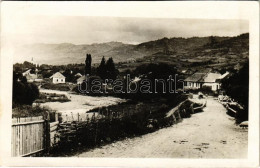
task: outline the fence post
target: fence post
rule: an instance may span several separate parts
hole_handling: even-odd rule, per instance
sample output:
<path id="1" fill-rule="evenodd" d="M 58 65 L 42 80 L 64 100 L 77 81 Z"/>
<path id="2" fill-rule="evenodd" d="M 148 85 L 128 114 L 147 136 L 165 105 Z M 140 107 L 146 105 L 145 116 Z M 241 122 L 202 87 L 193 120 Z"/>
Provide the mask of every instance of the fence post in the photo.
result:
<path id="1" fill-rule="evenodd" d="M 59 113 L 55 112 L 55 122 L 58 121 L 58 114 Z"/>
<path id="2" fill-rule="evenodd" d="M 45 144 L 44 145 L 46 153 L 48 154 L 50 149 L 50 124 L 48 119 L 46 119 L 44 123 L 45 130 L 44 128 L 45 132 L 44 130 L 44 142 Z"/>
<path id="3" fill-rule="evenodd" d="M 194 105 L 193 102 L 190 106 L 192 113 L 193 114 L 194 114 L 194 110 L 193 105 Z"/>
<path id="4" fill-rule="evenodd" d="M 72 112 L 71 111 L 72 121 L 74 121 L 74 117 Z"/>

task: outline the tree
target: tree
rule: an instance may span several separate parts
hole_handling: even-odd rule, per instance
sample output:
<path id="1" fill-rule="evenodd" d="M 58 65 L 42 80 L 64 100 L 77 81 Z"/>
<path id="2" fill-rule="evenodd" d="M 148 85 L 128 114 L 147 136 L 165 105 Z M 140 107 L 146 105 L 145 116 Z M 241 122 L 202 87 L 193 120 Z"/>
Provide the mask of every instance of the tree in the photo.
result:
<path id="1" fill-rule="evenodd" d="M 103 55 L 103 57 L 97 71 L 98 75 L 103 79 L 107 78 L 106 77 L 106 61 L 104 57 Z"/>
<path id="2" fill-rule="evenodd" d="M 209 43 L 212 48 L 216 43 L 217 41 L 216 42 L 216 37 L 212 36 L 209 37 L 210 42 Z"/>
<path id="3" fill-rule="evenodd" d="M 35 67 L 35 65 L 30 62 L 26 61 L 24 61 L 23 66 L 25 69 L 30 69 Z"/>
<path id="4" fill-rule="evenodd" d="M 116 79 L 118 72 L 116 68 L 115 69 L 115 65 L 111 56 L 107 61 L 106 64 L 107 78 L 110 79 L 114 79 L 112 80 Z"/>
<path id="5" fill-rule="evenodd" d="M 248 119 L 248 101 L 249 83 L 249 61 L 246 62 L 246 63 L 239 71 L 228 78 L 223 80 L 222 82 L 222 86 L 226 93 L 228 95 L 236 101 L 242 105 L 243 105 L 245 110 L 237 113 L 237 120 L 239 121 L 243 121 Z"/>
<path id="6" fill-rule="evenodd" d="M 38 88 L 35 84 L 31 83 L 27 83 L 27 82 L 26 78 L 19 73 L 13 72 L 13 101 L 14 105 L 18 104 L 22 104 L 31 105 L 35 99 L 37 99 L 39 96 L 39 92 Z"/>
<path id="7" fill-rule="evenodd" d="M 74 77 L 73 73 L 70 72 L 73 72 L 69 69 L 66 69 L 63 74 L 66 78 L 66 81 L 69 82 L 73 82 L 74 81 Z"/>
<path id="8" fill-rule="evenodd" d="M 87 74 L 91 75 L 91 65 L 92 61 L 91 54 L 87 54 L 86 56 L 85 65 L 85 75 L 87 75 Z"/>
<path id="9" fill-rule="evenodd" d="M 107 61 L 106 61 L 104 57 L 103 57 L 99 66 L 97 70 L 98 75 L 104 80 L 105 79 L 114 79 L 112 80 L 116 79 L 117 75 L 118 75 L 118 71 L 115 67 L 114 61 L 113 60 L 111 56 Z"/>

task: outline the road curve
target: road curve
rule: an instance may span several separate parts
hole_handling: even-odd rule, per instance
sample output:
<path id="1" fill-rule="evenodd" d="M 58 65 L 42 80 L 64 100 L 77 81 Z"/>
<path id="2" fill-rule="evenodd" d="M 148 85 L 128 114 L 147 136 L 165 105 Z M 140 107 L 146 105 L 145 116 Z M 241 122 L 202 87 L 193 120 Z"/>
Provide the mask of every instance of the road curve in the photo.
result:
<path id="1" fill-rule="evenodd" d="M 182 122 L 167 128 L 161 129 L 153 133 L 147 134 L 143 136 L 116 142 L 108 145 L 78 154 L 74 157 L 112 157 L 153 158 L 219 158 L 247 158 L 247 150 L 248 134 L 247 129 L 243 129 L 234 124 L 234 119 L 226 114 L 226 110 L 218 101 L 211 97 L 209 97 L 207 101 L 207 107 L 204 108 L 204 112 L 194 114 L 191 118 L 185 119 Z"/>

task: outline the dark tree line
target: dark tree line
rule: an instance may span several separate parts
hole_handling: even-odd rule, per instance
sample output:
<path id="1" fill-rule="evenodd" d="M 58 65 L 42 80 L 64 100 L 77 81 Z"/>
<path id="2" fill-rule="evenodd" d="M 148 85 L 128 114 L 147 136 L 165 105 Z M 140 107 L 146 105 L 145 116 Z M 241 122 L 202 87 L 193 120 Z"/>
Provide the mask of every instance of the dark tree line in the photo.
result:
<path id="1" fill-rule="evenodd" d="M 100 78 L 104 80 L 105 79 L 116 79 L 117 75 L 118 75 L 118 71 L 115 67 L 114 61 L 113 60 L 111 56 L 107 61 L 106 61 L 104 57 L 103 57 L 98 68 L 97 69 L 97 75 L 101 77 Z M 89 74 L 91 77 L 92 73 L 92 69 L 91 67 L 92 59 L 91 54 L 87 54 L 86 56 L 85 65 L 85 75 Z"/>
<path id="2" fill-rule="evenodd" d="M 107 61 L 106 61 L 104 57 L 103 57 L 99 66 L 97 70 L 98 77 L 99 75 L 103 80 L 106 79 L 114 79 L 112 80 L 116 79 L 117 76 L 119 72 L 118 71 L 115 67 L 114 61 L 113 60 L 111 56 Z"/>

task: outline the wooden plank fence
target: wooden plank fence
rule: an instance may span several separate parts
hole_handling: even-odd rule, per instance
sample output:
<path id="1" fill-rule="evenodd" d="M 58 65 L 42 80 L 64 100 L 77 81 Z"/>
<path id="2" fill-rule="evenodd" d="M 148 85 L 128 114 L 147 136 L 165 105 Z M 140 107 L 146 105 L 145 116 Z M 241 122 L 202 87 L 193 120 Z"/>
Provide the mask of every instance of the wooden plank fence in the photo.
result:
<path id="1" fill-rule="evenodd" d="M 54 147 L 59 141 L 59 137 L 58 139 L 59 136 L 57 136 L 57 132 L 58 134 L 57 130 L 59 123 L 58 121 L 54 122 L 53 122 L 49 124 L 50 126 L 50 147 Z"/>
<path id="2" fill-rule="evenodd" d="M 45 148 L 45 130 L 46 126 L 45 125 L 46 123 L 42 116 L 38 117 L 34 117 L 20 118 L 14 118 L 12 121 L 12 156 L 25 156 L 33 154 L 44 150 Z"/>
<path id="3" fill-rule="evenodd" d="M 56 138 L 56 135 L 59 122 L 57 121 L 51 123 L 49 123 L 49 120 L 44 119 L 42 115 L 38 117 L 14 118 L 12 120 L 12 138 L 11 143 L 12 151 L 11 155 L 14 157 L 20 156 L 19 157 L 32 155 L 42 151 L 47 151 L 48 153 L 49 148 L 55 145 L 58 141 Z M 55 116 L 56 120 L 57 120 L 57 117 Z"/>

